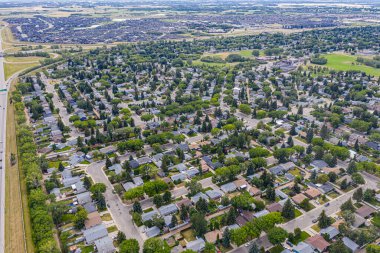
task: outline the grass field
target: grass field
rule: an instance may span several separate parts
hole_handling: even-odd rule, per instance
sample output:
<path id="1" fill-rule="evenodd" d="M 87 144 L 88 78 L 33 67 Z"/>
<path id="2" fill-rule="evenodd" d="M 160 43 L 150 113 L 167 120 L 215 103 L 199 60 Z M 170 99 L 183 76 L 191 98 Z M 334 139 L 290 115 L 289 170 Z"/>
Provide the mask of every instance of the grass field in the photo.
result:
<path id="1" fill-rule="evenodd" d="M 32 67 L 38 66 L 39 64 L 39 62 L 32 62 L 26 63 L 18 62 L 16 63 L 4 63 L 5 78 L 6 80 L 14 74 L 20 71 L 22 71 Z"/>
<path id="2" fill-rule="evenodd" d="M 24 181 L 22 173 L 19 173 L 18 163 L 12 167 L 9 159 L 6 159 L 6 185 L 5 206 L 6 204 L 5 213 L 5 253 L 34 252 L 34 248 L 31 235 L 31 228 L 26 189 L 26 185 L 19 183 Z M 7 119 L 6 150 L 6 158 L 10 157 L 11 152 L 17 154 L 16 136 L 14 113 L 13 105 L 8 103 Z M 14 88 L 11 85 L 11 90 Z"/>
<path id="3" fill-rule="evenodd" d="M 204 53 L 202 56 L 202 57 L 209 56 L 219 57 L 224 60 L 225 60 L 228 55 L 234 54 L 238 54 L 242 56 L 248 58 L 253 59 L 256 57 L 252 56 L 252 51 L 254 50 L 241 50 L 239 51 L 228 52 L 210 53 Z M 204 62 L 203 62 L 200 60 L 194 60 L 193 63 L 193 65 L 200 66 L 198 65 L 217 66 L 221 67 L 232 66 L 233 66 L 239 63 L 238 62 L 232 63 L 227 63 L 229 62 L 224 63 Z M 263 54 L 262 50 L 261 52 L 260 50 L 260 56 L 264 55 Z"/>
<path id="4" fill-rule="evenodd" d="M 40 60 L 47 59 L 43 57 L 32 56 L 22 57 L 6 56 L 8 57 L 5 57 L 5 61 L 11 63 L 28 63 L 35 62 L 39 63 Z"/>
<path id="5" fill-rule="evenodd" d="M 355 56 L 344 54 L 334 53 L 332 54 L 320 55 L 328 60 L 326 65 L 321 65 L 321 67 L 327 67 L 338 71 L 342 71 L 355 70 L 362 71 L 370 75 L 376 76 L 380 76 L 380 69 L 373 68 L 356 62 L 357 56 Z"/>

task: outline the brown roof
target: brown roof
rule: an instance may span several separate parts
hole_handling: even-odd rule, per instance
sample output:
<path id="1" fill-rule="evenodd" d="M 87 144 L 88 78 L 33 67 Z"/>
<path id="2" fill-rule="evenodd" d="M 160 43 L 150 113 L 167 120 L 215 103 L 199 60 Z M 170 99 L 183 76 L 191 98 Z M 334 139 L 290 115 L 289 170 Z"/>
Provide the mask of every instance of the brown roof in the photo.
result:
<path id="1" fill-rule="evenodd" d="M 185 198 L 181 200 L 176 203 L 177 207 L 180 208 L 181 208 L 182 205 L 187 206 L 191 206 L 192 204 L 191 200 L 187 198 Z"/>
<path id="2" fill-rule="evenodd" d="M 100 216 L 98 212 L 91 212 L 93 213 L 89 213 L 87 217 L 87 221 L 86 219 L 85 224 L 86 229 L 88 229 L 102 223 L 101 217 Z"/>
<path id="3" fill-rule="evenodd" d="M 269 205 L 265 208 L 270 212 L 280 212 L 282 211 L 282 207 L 281 204 L 280 204 L 276 202 L 274 203 Z"/>
<path id="4" fill-rule="evenodd" d="M 242 216 L 239 215 L 236 219 L 236 223 L 240 226 L 241 226 L 245 225 L 248 221 Z"/>
<path id="5" fill-rule="evenodd" d="M 319 250 L 319 252 L 321 252 L 325 250 L 330 244 L 320 235 L 315 235 L 306 239 L 306 242 L 315 248 Z"/>
<path id="6" fill-rule="evenodd" d="M 254 213 L 246 210 L 245 210 L 241 212 L 241 216 L 247 220 L 247 221 L 251 221 L 254 217 Z"/>
<path id="7" fill-rule="evenodd" d="M 249 192 L 251 195 L 255 196 L 261 194 L 261 190 L 255 187 L 250 187 Z"/>
<path id="8" fill-rule="evenodd" d="M 332 172 L 338 175 L 340 173 L 340 169 L 337 167 L 332 168 L 326 167 L 322 169 L 323 172 L 327 174 L 331 172 Z"/>
<path id="9" fill-rule="evenodd" d="M 321 195 L 321 192 L 315 188 L 312 187 L 310 188 L 306 191 L 305 190 L 305 195 L 312 199 L 317 197 Z"/>
<path id="10" fill-rule="evenodd" d="M 375 212 L 377 211 L 373 208 L 367 205 L 363 205 L 363 206 L 356 210 L 356 213 L 362 217 L 365 218 L 369 217 L 369 216 Z"/>
<path id="11" fill-rule="evenodd" d="M 204 236 L 207 242 L 211 243 L 215 243 L 217 239 L 217 238 L 219 234 L 219 238 L 220 240 L 223 236 L 222 232 L 219 230 L 213 230 L 215 231 L 211 231 L 205 234 Z"/>
<path id="12" fill-rule="evenodd" d="M 245 179 L 240 179 L 236 180 L 233 182 L 236 186 L 238 188 L 242 187 L 243 185 L 247 186 L 249 185 Z"/>
<path id="13" fill-rule="evenodd" d="M 304 199 L 308 199 L 307 198 L 304 194 L 300 193 L 292 197 L 292 199 L 296 204 L 300 204 Z"/>

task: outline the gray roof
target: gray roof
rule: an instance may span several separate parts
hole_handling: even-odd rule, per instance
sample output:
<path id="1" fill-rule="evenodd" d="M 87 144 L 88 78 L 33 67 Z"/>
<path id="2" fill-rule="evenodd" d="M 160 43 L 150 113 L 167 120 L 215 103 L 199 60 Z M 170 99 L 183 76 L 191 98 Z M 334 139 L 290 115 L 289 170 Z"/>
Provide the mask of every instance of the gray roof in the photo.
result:
<path id="1" fill-rule="evenodd" d="M 202 199 L 208 200 L 209 198 L 208 196 L 201 192 L 198 193 L 192 197 L 191 196 L 191 201 L 194 203 L 196 203 L 200 200 L 198 199 L 204 198 Z"/>
<path id="2" fill-rule="evenodd" d="M 314 249 L 308 244 L 304 242 L 301 242 L 293 248 L 294 251 L 298 253 L 314 253 Z"/>
<path id="3" fill-rule="evenodd" d="M 146 236 L 149 238 L 151 238 L 159 235 L 161 231 L 160 230 L 157 226 L 153 226 L 155 227 L 148 228 L 145 232 L 146 232 Z"/>
<path id="4" fill-rule="evenodd" d="M 74 184 L 80 181 L 80 177 L 78 176 L 74 176 L 76 177 L 67 178 L 63 179 L 62 182 L 64 186 L 65 187 L 69 187 Z"/>
<path id="5" fill-rule="evenodd" d="M 140 165 L 143 164 L 151 163 L 152 161 L 152 159 L 148 157 L 140 157 L 142 158 L 138 158 L 137 160 Z"/>
<path id="6" fill-rule="evenodd" d="M 123 170 L 121 165 L 119 164 L 115 164 L 107 169 L 109 169 L 109 170 L 114 171 L 116 172 L 114 173 L 118 175 L 122 173 L 122 169 Z"/>
<path id="7" fill-rule="evenodd" d="M 317 188 L 323 193 L 327 193 L 333 190 L 334 190 L 334 188 L 332 184 L 328 182 L 324 184 Z"/>
<path id="8" fill-rule="evenodd" d="M 357 244 L 353 241 L 347 237 L 343 237 L 342 242 L 343 240 L 344 245 L 354 252 L 359 248 L 359 245 Z"/>
<path id="9" fill-rule="evenodd" d="M 158 210 L 162 216 L 166 216 L 167 215 L 172 214 L 178 211 L 178 209 L 176 205 L 174 204 L 168 204 L 170 205 L 161 206 Z"/>
<path id="10" fill-rule="evenodd" d="M 205 247 L 205 242 L 202 238 L 198 238 L 200 239 L 197 239 L 193 241 L 191 241 L 186 244 L 186 248 L 192 250 L 196 252 L 201 252 Z"/>
<path id="11" fill-rule="evenodd" d="M 142 217 L 142 221 L 144 222 L 149 220 L 153 220 L 151 219 L 156 215 L 158 215 L 158 212 L 154 210 L 151 211 L 147 213 L 143 213 L 141 217 Z"/>
<path id="12" fill-rule="evenodd" d="M 94 242 L 98 253 L 112 253 L 116 250 L 113 244 L 113 243 L 112 239 L 108 236 L 99 239 Z"/>
<path id="13" fill-rule="evenodd" d="M 199 170 L 195 168 L 194 169 L 190 169 L 185 172 L 188 176 L 190 178 L 196 176 L 198 173 L 199 175 Z"/>
<path id="14" fill-rule="evenodd" d="M 212 199 L 217 199 L 222 197 L 223 195 L 223 193 L 221 191 L 217 190 L 208 190 L 207 192 L 206 190 L 206 195 L 210 197 Z"/>
<path id="15" fill-rule="evenodd" d="M 132 179 L 134 183 L 136 186 L 140 186 L 144 184 L 144 183 L 141 177 L 135 177 Z"/>
<path id="16" fill-rule="evenodd" d="M 90 244 L 94 242 L 94 241 L 103 237 L 108 236 L 108 232 L 104 224 L 102 224 L 104 223 L 100 224 L 85 230 L 83 233 L 84 236 L 87 243 Z"/>
<path id="17" fill-rule="evenodd" d="M 180 163 L 180 164 L 175 165 L 168 168 L 168 170 L 171 170 L 176 169 L 181 172 L 187 170 L 187 167 L 184 163 Z"/>
<path id="18" fill-rule="evenodd" d="M 78 203 L 82 205 L 84 204 L 92 201 L 91 197 L 90 192 L 86 191 L 88 192 L 84 192 L 76 195 L 76 197 L 78 201 Z"/>
<path id="19" fill-rule="evenodd" d="M 327 167 L 328 167 L 328 165 L 325 161 L 321 160 L 315 160 L 311 162 L 310 165 L 312 165 L 312 166 L 317 168 L 320 169 Z"/>
<path id="20" fill-rule="evenodd" d="M 127 182 L 122 185 L 125 190 L 126 191 L 127 191 L 136 187 L 137 186 L 133 183 L 131 182 Z"/>
<path id="21" fill-rule="evenodd" d="M 235 191 L 237 188 L 235 184 L 231 182 L 226 184 L 225 184 L 220 187 L 223 192 L 227 193 Z"/>
<path id="22" fill-rule="evenodd" d="M 172 176 L 171 175 L 171 180 L 174 181 L 178 181 L 178 180 L 182 181 L 186 179 L 188 177 L 183 173 L 180 173 L 176 174 Z"/>
<path id="23" fill-rule="evenodd" d="M 259 217 L 264 216 L 270 213 L 268 210 L 263 210 L 261 211 L 260 211 L 254 214 L 254 217 L 258 218 Z"/>
<path id="24" fill-rule="evenodd" d="M 320 231 L 321 236 L 323 234 L 327 234 L 329 235 L 329 239 L 331 239 L 338 235 L 339 234 L 339 230 L 334 227 L 330 226 L 326 228 L 320 230 Z"/>
<path id="25" fill-rule="evenodd" d="M 86 209 L 87 213 L 91 213 L 97 211 L 97 209 L 94 203 L 93 202 L 89 202 L 85 204 L 82 206 Z"/>

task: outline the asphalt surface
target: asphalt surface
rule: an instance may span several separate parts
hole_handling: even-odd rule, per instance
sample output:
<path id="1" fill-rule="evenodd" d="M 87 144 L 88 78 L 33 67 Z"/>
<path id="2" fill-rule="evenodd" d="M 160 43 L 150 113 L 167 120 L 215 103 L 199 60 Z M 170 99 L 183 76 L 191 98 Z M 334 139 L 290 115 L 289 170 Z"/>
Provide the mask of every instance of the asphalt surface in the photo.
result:
<path id="1" fill-rule="evenodd" d="M 135 226 L 132 220 L 130 213 L 131 207 L 124 204 L 122 202 L 118 195 L 112 191 L 113 188 L 102 168 L 105 166 L 105 162 L 103 160 L 102 162 L 94 163 L 87 167 L 87 172 L 92 178 L 96 183 L 102 183 L 106 185 L 106 191 L 104 194 L 107 203 L 108 209 L 113 219 L 117 225 L 120 231 L 124 232 L 127 238 L 133 238 L 137 240 L 142 247 L 143 243 L 143 239 L 140 235 L 139 231 Z"/>
<path id="2" fill-rule="evenodd" d="M 7 95 L 7 91 L 0 91 L 0 157 L 1 161 L 0 176 L 0 253 L 4 253 L 5 244 L 4 240 L 5 236 L 4 237 L 5 221 L 5 186 L 5 143 L 6 129 Z M 5 80 L 4 65 L 4 61 L 2 43 L 2 39 L 0 35 L 0 90 L 7 89 L 8 85 Z"/>

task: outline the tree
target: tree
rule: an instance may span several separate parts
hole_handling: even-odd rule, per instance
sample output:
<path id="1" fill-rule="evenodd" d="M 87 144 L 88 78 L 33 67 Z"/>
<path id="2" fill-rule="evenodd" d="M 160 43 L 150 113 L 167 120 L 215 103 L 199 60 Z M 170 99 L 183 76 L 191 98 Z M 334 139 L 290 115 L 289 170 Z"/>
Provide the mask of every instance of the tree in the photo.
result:
<path id="1" fill-rule="evenodd" d="M 353 182 L 356 184 L 364 184 L 365 182 L 365 181 L 361 174 L 360 174 L 356 172 L 354 173 L 353 173 L 351 177 L 352 177 Z"/>
<path id="2" fill-rule="evenodd" d="M 214 244 L 207 242 L 206 241 L 205 247 L 203 251 L 203 253 L 214 253 L 216 252 L 216 248 Z"/>
<path id="3" fill-rule="evenodd" d="M 356 172 L 357 172 L 357 170 L 356 165 L 354 161 L 351 161 L 348 166 L 347 171 L 348 174 L 352 174 Z"/>
<path id="4" fill-rule="evenodd" d="M 83 184 L 86 189 L 89 190 L 91 186 L 92 185 L 91 180 L 88 176 L 85 176 L 84 179 Z"/>
<path id="5" fill-rule="evenodd" d="M 198 193 L 202 190 L 202 186 L 199 182 L 192 180 L 194 181 L 191 181 L 187 183 L 186 182 L 186 187 L 187 187 L 189 191 L 189 195 L 192 196 L 196 195 Z"/>
<path id="6" fill-rule="evenodd" d="M 380 246 L 378 245 L 373 244 L 369 244 L 368 246 L 367 244 L 366 251 L 368 253 L 379 253 L 380 251 Z"/>
<path id="7" fill-rule="evenodd" d="M 69 207 L 63 203 L 61 202 L 55 202 L 51 204 L 50 203 L 49 209 L 51 213 L 53 220 L 53 222 L 57 225 L 58 225 L 62 222 L 62 218 L 65 213 L 69 210 Z"/>
<path id="8" fill-rule="evenodd" d="M 229 228 L 227 227 L 224 231 L 223 233 L 222 244 L 225 248 L 227 248 L 231 245 L 230 244 L 231 237 Z"/>
<path id="9" fill-rule="evenodd" d="M 202 198 L 201 198 L 197 201 L 196 206 L 196 210 L 200 212 L 201 213 L 205 214 L 209 211 L 208 208 L 208 204 L 206 200 Z"/>
<path id="10" fill-rule="evenodd" d="M 143 253 L 170 253 L 170 248 L 166 241 L 161 240 L 163 239 L 157 238 L 149 238 L 144 242 L 143 249 Z"/>
<path id="11" fill-rule="evenodd" d="M 153 203 L 158 207 L 161 207 L 162 206 L 164 201 L 163 200 L 162 196 L 159 194 L 155 194 L 157 195 L 154 195 L 153 199 Z"/>
<path id="12" fill-rule="evenodd" d="M 140 213 L 143 213 L 142 208 L 140 202 L 136 201 L 135 201 L 132 208 L 134 213 L 135 212 L 142 214 Z"/>
<path id="13" fill-rule="evenodd" d="M 325 228 L 330 226 L 331 224 L 331 219 L 326 215 L 325 210 L 323 210 L 320 215 L 318 219 L 318 226 L 321 228 Z"/>
<path id="14" fill-rule="evenodd" d="M 122 231 L 118 231 L 118 233 L 116 239 L 117 243 L 120 244 L 124 241 L 126 240 L 126 236 Z"/>
<path id="15" fill-rule="evenodd" d="M 366 189 L 363 195 L 363 199 L 368 202 L 374 201 L 373 200 L 374 198 L 376 193 L 375 190 L 371 189 Z"/>
<path id="16" fill-rule="evenodd" d="M 351 251 L 345 246 L 341 240 L 337 240 L 335 243 L 331 244 L 330 248 L 329 246 L 329 252 L 332 253 L 350 253 Z"/>
<path id="17" fill-rule="evenodd" d="M 337 178 L 337 177 L 336 173 L 332 172 L 329 172 L 328 175 L 330 183 L 331 182 L 335 182 Z"/>
<path id="18" fill-rule="evenodd" d="M 329 131 L 326 125 L 324 124 L 321 128 L 320 134 L 321 138 L 325 140 L 325 138 L 326 140 L 329 134 Z"/>
<path id="19" fill-rule="evenodd" d="M 231 225 L 236 223 L 237 212 L 235 208 L 233 207 L 231 208 L 230 209 L 227 214 L 226 223 L 227 225 Z"/>
<path id="20" fill-rule="evenodd" d="M 353 199 L 354 199 L 359 202 L 362 201 L 363 197 L 363 192 L 362 188 L 358 188 L 354 193 L 353 195 Z"/>
<path id="21" fill-rule="evenodd" d="M 174 227 L 178 225 L 178 221 L 176 215 L 172 215 L 171 224 L 172 227 Z"/>
<path id="22" fill-rule="evenodd" d="M 306 139 L 307 143 L 311 143 L 312 140 L 314 136 L 313 129 L 311 128 L 310 127 L 307 131 L 306 135 Z"/>
<path id="23" fill-rule="evenodd" d="M 355 216 L 351 211 L 347 210 L 342 212 L 342 216 L 347 223 L 351 225 L 354 224 L 355 220 Z"/>
<path id="24" fill-rule="evenodd" d="M 297 135 L 296 129 L 296 125 L 294 124 L 293 124 L 289 133 L 292 137 L 293 136 Z"/>
<path id="25" fill-rule="evenodd" d="M 272 187 L 268 187 L 266 191 L 267 200 L 268 199 L 271 201 L 275 201 L 276 197 L 275 189 Z"/>
<path id="26" fill-rule="evenodd" d="M 204 214 L 200 213 L 196 212 L 198 213 L 193 213 L 190 218 L 190 220 L 195 231 L 197 236 L 203 236 L 207 231 L 207 222 L 205 218 Z"/>
<path id="27" fill-rule="evenodd" d="M 270 229 L 267 234 L 268 234 L 268 238 L 271 243 L 275 245 L 280 244 L 283 242 L 284 242 L 288 235 L 287 231 L 279 227 L 275 227 L 271 229 Z"/>
<path id="28" fill-rule="evenodd" d="M 74 217 L 74 225 L 76 229 L 82 229 L 84 226 L 88 216 L 86 209 L 82 208 L 84 207 L 79 207 L 77 212 Z"/>
<path id="29" fill-rule="evenodd" d="M 340 184 L 340 188 L 343 190 L 347 189 L 348 187 L 347 179 L 343 179 Z"/>
<path id="30" fill-rule="evenodd" d="M 166 203 L 169 203 L 171 200 L 172 199 L 172 195 L 170 191 L 165 191 L 162 197 L 163 197 L 163 201 Z"/>
<path id="31" fill-rule="evenodd" d="M 59 171 L 61 172 L 65 170 L 65 166 L 61 163 L 63 162 L 60 162 L 58 168 Z"/>
<path id="32" fill-rule="evenodd" d="M 128 240 L 124 240 L 119 246 L 119 253 L 139 253 L 140 248 L 139 245 L 138 241 L 135 239 L 126 239 Z"/>
<path id="33" fill-rule="evenodd" d="M 355 208 L 352 202 L 351 197 L 350 199 L 343 203 L 340 208 L 341 208 L 342 211 L 348 210 L 352 212 L 355 212 Z"/>
<path id="34" fill-rule="evenodd" d="M 249 250 L 249 253 L 260 253 L 260 251 L 256 244 L 254 242 L 253 244 Z"/>
<path id="35" fill-rule="evenodd" d="M 295 208 L 291 201 L 288 199 L 285 203 L 283 208 L 282 211 L 282 216 L 285 218 L 290 220 L 295 218 Z"/>
<path id="36" fill-rule="evenodd" d="M 239 106 L 239 110 L 243 113 L 247 115 L 250 115 L 252 112 L 251 107 L 247 104 L 240 104 Z"/>
<path id="37" fill-rule="evenodd" d="M 106 185 L 102 183 L 97 183 L 93 185 L 90 188 L 91 193 L 95 194 L 101 192 L 99 193 L 104 193 L 106 190 Z"/>
<path id="38" fill-rule="evenodd" d="M 105 165 L 107 169 L 112 166 L 112 163 L 109 157 L 107 155 L 106 157 L 106 161 Z"/>

